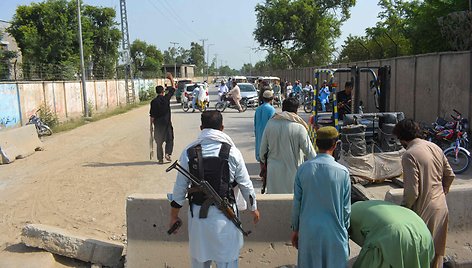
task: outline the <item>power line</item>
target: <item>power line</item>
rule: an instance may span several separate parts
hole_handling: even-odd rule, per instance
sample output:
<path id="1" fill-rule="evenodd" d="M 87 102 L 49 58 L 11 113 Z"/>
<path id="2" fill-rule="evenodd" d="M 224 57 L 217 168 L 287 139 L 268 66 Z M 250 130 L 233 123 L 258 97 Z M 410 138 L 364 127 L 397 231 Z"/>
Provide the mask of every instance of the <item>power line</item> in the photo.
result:
<path id="1" fill-rule="evenodd" d="M 174 10 L 167 0 L 164 0 L 163 4 L 167 5 L 168 8 L 174 17 L 181 22 L 183 26 L 195 35 L 195 37 L 201 36 L 200 35 L 192 30 L 192 27 L 188 27 L 190 26 L 186 23 L 186 20 L 182 19 L 179 14 L 179 13 Z"/>
<path id="2" fill-rule="evenodd" d="M 155 3 L 150 0 L 147 1 L 164 17 L 169 18 L 169 17 L 173 19 L 176 24 L 181 30 L 193 35 L 195 35 L 195 37 L 198 37 L 198 35 L 197 35 L 184 25 L 174 16 L 167 14 L 160 9 L 159 8 Z"/>

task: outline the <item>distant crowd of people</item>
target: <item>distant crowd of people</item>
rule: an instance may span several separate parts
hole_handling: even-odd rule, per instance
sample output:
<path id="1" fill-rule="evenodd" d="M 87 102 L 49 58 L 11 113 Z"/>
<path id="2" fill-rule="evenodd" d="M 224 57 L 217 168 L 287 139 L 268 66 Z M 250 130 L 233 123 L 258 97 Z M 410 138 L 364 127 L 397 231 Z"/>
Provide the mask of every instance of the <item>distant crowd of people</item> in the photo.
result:
<path id="1" fill-rule="evenodd" d="M 280 113 L 271 105 L 275 94 L 274 89 L 261 84 L 260 92 L 263 103 L 256 109 L 254 117 L 255 155 L 260 164 L 260 175 L 263 181 L 262 191 L 271 194 L 293 194 L 293 205 L 291 219 L 291 244 L 298 249 L 298 267 L 347 267 L 349 256 L 349 238 L 363 247 L 353 267 L 403 267 L 407 268 L 442 267 L 445 250 L 448 219 L 448 210 L 445 197 L 455 176 L 441 149 L 433 143 L 421 139 L 418 124 L 410 119 L 401 120 L 392 131 L 406 149 L 402 159 L 404 190 L 402 207 L 385 201 L 360 201 L 351 205 L 351 181 L 348 169 L 335 161 L 333 154 L 339 143 L 339 134 L 336 128 L 328 126 L 317 129 L 316 144 L 312 144 L 308 134 L 308 125 L 297 113 L 299 101 L 296 97 L 285 96 Z M 192 267 L 210 267 L 214 261 L 218 267 L 238 267 L 239 254 L 243 244 L 243 235 L 236 219 L 239 210 L 250 209 L 255 224 L 260 218 L 255 191 L 249 176 L 243 156 L 231 138 L 224 132 L 223 117 L 220 112 L 214 110 L 201 113 L 201 131 L 197 138 L 184 149 L 179 158 L 180 165 L 200 181 L 206 180 L 222 200 L 226 200 L 230 205 L 231 212 L 222 209 L 218 202 L 198 185 L 180 172 L 177 176 L 171 199 L 170 227 L 180 221 L 179 212 L 187 199 L 189 203 L 188 224 L 190 252 Z M 170 163 L 173 146 L 173 132 L 169 100 L 175 90 L 172 83 L 166 94 L 162 86 L 155 88 L 158 95 L 151 103 L 150 118 L 157 146 L 158 163 L 163 164 L 163 157 Z M 339 92 L 340 99 L 348 100 L 353 84 L 346 83 L 344 93 Z M 166 143 L 164 153 L 161 146 Z"/>

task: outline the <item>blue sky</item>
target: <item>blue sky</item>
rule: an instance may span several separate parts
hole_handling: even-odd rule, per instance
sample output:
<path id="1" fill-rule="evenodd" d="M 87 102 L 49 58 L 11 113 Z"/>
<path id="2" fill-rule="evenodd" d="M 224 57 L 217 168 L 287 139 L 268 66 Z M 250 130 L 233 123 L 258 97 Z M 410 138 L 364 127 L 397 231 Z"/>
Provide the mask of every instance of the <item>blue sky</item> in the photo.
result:
<path id="1" fill-rule="evenodd" d="M 127 5 L 129 30 L 131 42 L 137 38 L 156 45 L 161 50 L 165 50 L 171 46 L 170 42 L 178 42 L 181 47 L 189 48 L 191 42 L 197 41 L 201 44 L 200 39 L 209 39 L 205 43 L 205 51 L 208 47 L 207 44 L 214 44 L 209 47 L 210 60 L 217 54 L 218 65 L 223 64 L 238 69 L 245 63 L 250 63 L 254 64 L 265 57 L 265 52 L 258 52 L 250 49 L 258 46 L 252 34 L 256 25 L 256 17 L 254 11 L 255 5 L 264 1 L 252 0 L 243 0 L 237 1 L 223 0 L 128 0 Z M 363 35 L 366 27 L 374 26 L 378 20 L 377 16 L 380 9 L 377 5 L 377 1 L 371 0 L 358 0 L 356 6 L 351 9 L 351 18 L 341 27 L 342 35 L 336 43 L 338 47 L 342 44 L 344 39 L 350 34 L 355 35 Z M 24 0 L 0 0 L 0 19 L 10 21 L 15 12 L 16 6 L 38 1 Z M 85 4 L 100 6 L 113 7 L 116 11 L 119 20 L 119 0 L 82 0 Z"/>

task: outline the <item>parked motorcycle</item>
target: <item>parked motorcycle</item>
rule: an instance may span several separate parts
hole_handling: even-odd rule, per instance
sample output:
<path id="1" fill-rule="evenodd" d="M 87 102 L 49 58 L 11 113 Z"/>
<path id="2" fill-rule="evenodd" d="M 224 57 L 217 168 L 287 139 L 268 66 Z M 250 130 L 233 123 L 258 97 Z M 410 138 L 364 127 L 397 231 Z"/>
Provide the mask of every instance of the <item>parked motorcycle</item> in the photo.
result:
<path id="1" fill-rule="evenodd" d="M 237 106 L 232 98 L 227 96 L 226 94 L 223 94 L 222 98 L 223 100 L 216 103 L 215 108 L 217 110 L 221 112 L 222 112 L 227 108 L 235 109 L 238 110 L 238 106 Z M 239 102 L 243 112 L 247 110 L 247 103 L 245 100 L 241 99 L 240 102 Z"/>
<path id="2" fill-rule="evenodd" d="M 433 127 L 427 128 L 426 135 L 426 139 L 437 144 L 438 146 L 442 148 L 446 157 L 454 172 L 454 173 L 459 174 L 466 171 L 471 161 L 471 155 L 467 148 L 469 145 L 468 135 L 467 131 L 469 127 L 468 120 L 462 117 L 462 114 L 456 110 L 453 111 L 457 114 L 450 117 L 454 120 L 449 122 L 442 118 L 437 118 L 436 122 L 433 123 Z"/>
<path id="3" fill-rule="evenodd" d="M 35 114 L 31 115 L 28 122 L 27 121 L 27 125 L 32 124 L 34 124 L 36 128 L 38 136 L 40 137 L 43 136 L 48 136 L 52 135 L 52 131 L 40 118 L 37 114 L 40 110 L 37 110 Z"/>

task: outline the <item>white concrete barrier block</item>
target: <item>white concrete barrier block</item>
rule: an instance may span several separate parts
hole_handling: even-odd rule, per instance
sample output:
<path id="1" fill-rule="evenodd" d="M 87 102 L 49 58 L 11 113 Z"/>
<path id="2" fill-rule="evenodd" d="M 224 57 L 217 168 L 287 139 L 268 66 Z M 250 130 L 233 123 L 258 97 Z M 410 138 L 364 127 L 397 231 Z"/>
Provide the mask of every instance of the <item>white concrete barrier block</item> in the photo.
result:
<path id="1" fill-rule="evenodd" d="M 92 238 L 88 238 L 69 233 L 68 231 L 55 227 L 38 224 L 29 224 L 24 227 L 22 231 L 22 235 L 21 239 L 24 244 L 31 247 L 36 247 L 44 249 L 52 253 L 101 265 L 114 267 L 119 265 L 123 250 L 123 245 L 118 243 L 110 242 Z"/>
<path id="2" fill-rule="evenodd" d="M 27 125 L 22 127 L 9 129 L 8 130 L 0 131 L 0 164 L 6 164 L 10 163 L 14 161 L 18 158 L 24 158 L 32 154 L 40 147 L 41 149 L 42 143 L 38 137 L 36 129 L 34 125 Z"/>
<path id="3" fill-rule="evenodd" d="M 470 204 L 472 204 L 472 185 L 462 185 L 452 185 L 449 192 L 446 196 L 447 203 L 449 212 L 449 222 L 448 227 L 450 231 L 467 231 L 472 230 L 472 211 L 470 208 Z M 385 200 L 398 204 L 401 204 L 403 197 L 403 189 L 392 189 L 387 192 L 385 196 Z"/>

